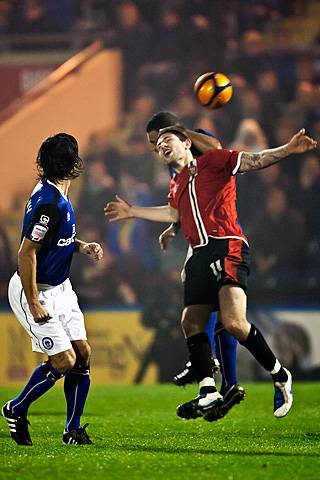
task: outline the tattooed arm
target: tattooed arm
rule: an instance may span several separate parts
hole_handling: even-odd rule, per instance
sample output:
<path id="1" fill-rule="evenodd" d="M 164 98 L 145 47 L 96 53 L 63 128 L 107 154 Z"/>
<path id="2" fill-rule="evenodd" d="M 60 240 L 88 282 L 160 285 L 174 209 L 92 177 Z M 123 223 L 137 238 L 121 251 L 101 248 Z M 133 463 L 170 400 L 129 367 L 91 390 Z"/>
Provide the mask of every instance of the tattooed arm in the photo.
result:
<path id="1" fill-rule="evenodd" d="M 253 170 L 257 170 L 265 168 L 273 164 L 278 162 L 291 154 L 303 153 L 309 151 L 317 146 L 317 142 L 305 134 L 305 129 L 302 129 L 292 137 L 288 144 L 272 149 L 268 149 L 257 153 L 243 152 L 240 161 L 239 173 L 247 172 Z"/>

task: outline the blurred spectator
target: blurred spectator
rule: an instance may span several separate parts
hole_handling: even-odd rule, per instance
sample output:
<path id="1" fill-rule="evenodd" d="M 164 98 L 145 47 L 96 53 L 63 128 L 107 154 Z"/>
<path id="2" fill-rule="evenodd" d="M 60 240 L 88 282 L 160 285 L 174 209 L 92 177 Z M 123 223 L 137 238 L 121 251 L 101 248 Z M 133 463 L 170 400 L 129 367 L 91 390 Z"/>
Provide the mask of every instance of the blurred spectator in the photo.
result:
<path id="1" fill-rule="evenodd" d="M 296 130 L 302 127 L 309 127 L 309 120 L 315 107 L 315 100 L 317 97 L 316 91 L 316 87 L 309 81 L 303 80 L 298 83 L 295 96 L 293 100 L 290 104 L 287 109 L 288 114 L 290 117 Z"/>
<path id="2" fill-rule="evenodd" d="M 240 47 L 236 61 L 237 72 L 244 76 L 250 85 L 255 85 L 258 77 L 262 72 L 270 68 L 270 56 L 267 50 L 264 35 L 256 30 L 248 30 L 242 35 L 241 40 Z"/>
<path id="3" fill-rule="evenodd" d="M 0 3 L 0 34 L 4 34 L 9 32 L 10 30 L 12 19 L 13 6 L 14 6 L 12 1 L 8 0 L 1 0 Z"/>
<path id="4" fill-rule="evenodd" d="M 320 239 L 319 235 L 320 229 L 320 218 L 318 214 L 320 207 L 320 161 L 318 155 L 314 153 L 309 153 L 301 164 L 299 178 L 299 182 L 297 186 L 295 197 L 297 206 L 303 213 L 306 225 L 306 241 L 303 252 L 305 264 L 304 274 L 303 276 L 309 288 L 320 287 Z"/>
<path id="5" fill-rule="evenodd" d="M 103 215 L 103 209 L 107 199 L 112 198 L 115 194 L 116 183 L 114 179 L 108 172 L 106 164 L 102 157 L 96 157 L 89 160 L 87 160 L 86 174 L 84 178 L 84 182 L 81 189 L 77 204 L 77 210 L 79 211 L 79 215 L 92 215 L 92 217 L 97 219 Z M 104 224 L 102 224 L 102 232 L 104 228 Z M 96 223 L 101 225 L 101 221 Z"/>
<path id="6" fill-rule="evenodd" d="M 15 32 L 20 33 L 26 34 L 35 33 L 48 33 L 54 29 L 54 23 L 50 20 L 49 16 L 46 11 L 45 6 L 44 0 L 23 0 L 18 2 L 16 8 L 14 18 L 13 28 Z"/>
<path id="7" fill-rule="evenodd" d="M 119 222 L 108 224 L 107 228 L 106 241 L 107 245 L 111 252 L 121 258 L 138 271 L 143 267 L 149 269 L 154 268 L 154 260 L 150 246 L 150 227 L 145 221 L 132 219 L 125 222 Z M 137 204 L 144 206 L 151 204 L 151 196 L 149 186 L 145 183 L 138 181 L 132 173 L 124 172 L 121 175 L 118 187 L 118 192 L 119 196 L 131 204 Z"/>
<path id="8" fill-rule="evenodd" d="M 297 207 L 303 211 L 306 223 L 307 237 L 310 240 L 319 238 L 320 226 L 320 216 L 316 213 L 320 211 L 320 161 L 317 154 L 310 152 L 304 159 L 301 164 L 297 188 L 296 191 L 296 201 Z"/>
<path id="9" fill-rule="evenodd" d="M 268 289 L 276 289 L 278 298 L 282 295 L 282 300 L 285 301 L 286 290 L 295 288 L 297 292 L 299 283 L 303 261 L 300 254 L 304 245 L 305 237 L 305 232 L 303 218 L 301 214 L 290 207 L 288 202 L 288 198 L 285 191 L 278 187 L 271 187 L 267 194 L 266 204 L 259 217 L 254 227 L 251 237 L 254 254 L 254 272 L 256 280 L 263 289 L 265 294 Z"/>
<path id="10" fill-rule="evenodd" d="M 142 18 L 137 4 L 130 0 L 124 0 L 119 3 L 116 8 L 116 23 L 114 28 L 115 34 L 115 45 L 121 48 L 124 61 L 124 96 L 127 103 L 136 90 L 137 86 L 135 79 L 136 73 L 143 63 L 147 61 L 151 53 L 150 46 L 150 32 L 148 26 L 144 22 Z"/>
<path id="11" fill-rule="evenodd" d="M 275 145 L 276 144 L 274 136 L 274 120 L 280 118 L 284 109 L 284 97 L 280 87 L 278 78 L 275 71 L 271 70 L 267 70 L 257 76 L 257 90 L 262 102 L 262 107 L 261 124 L 271 145 Z"/>
<path id="12" fill-rule="evenodd" d="M 262 129 L 257 121 L 252 118 L 247 118 L 241 121 L 235 134 L 234 140 L 229 147 L 236 150 L 243 150 L 247 151 L 256 152 L 263 150 L 267 148 L 267 139 Z"/>
<path id="13" fill-rule="evenodd" d="M 176 368 L 181 363 L 181 359 L 185 358 L 186 352 L 185 346 L 183 343 L 183 336 L 178 322 L 181 312 L 181 283 L 172 275 L 165 276 L 161 275 L 152 276 L 149 280 L 144 293 L 144 308 L 142 322 L 145 327 L 154 327 L 156 330 L 154 339 L 150 347 L 142 361 L 140 369 L 137 373 L 134 383 L 140 383 L 143 378 L 145 372 L 151 363 L 156 363 L 158 370 L 158 378 L 160 382 L 171 382 Z M 157 293 L 161 290 L 161 296 Z M 166 299 L 165 304 L 162 298 Z"/>
<path id="14" fill-rule="evenodd" d="M 99 262 L 88 262 L 88 259 L 80 255 L 76 262 L 73 263 L 72 269 L 71 280 L 76 287 L 80 302 L 85 305 L 114 305 L 118 304 L 127 305 L 134 305 L 138 304 L 138 299 L 135 286 L 135 280 L 133 271 L 123 258 L 118 258 L 113 254 L 110 251 L 103 241 L 100 228 L 96 223 L 96 218 L 88 215 L 82 217 L 77 228 L 89 243 L 93 238 L 103 246 L 104 254 L 103 259 Z"/>

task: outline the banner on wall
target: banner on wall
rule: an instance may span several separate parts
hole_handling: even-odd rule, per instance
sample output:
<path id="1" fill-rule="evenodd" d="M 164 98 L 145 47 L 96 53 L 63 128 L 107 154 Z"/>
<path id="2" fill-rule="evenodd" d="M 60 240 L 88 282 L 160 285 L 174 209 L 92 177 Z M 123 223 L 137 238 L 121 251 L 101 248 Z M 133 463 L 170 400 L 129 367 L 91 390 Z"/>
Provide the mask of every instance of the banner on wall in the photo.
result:
<path id="1" fill-rule="evenodd" d="M 27 65 L 0 65 L 0 110 L 1 110 L 8 106 L 11 102 L 19 97 L 39 82 L 48 76 L 61 62 L 50 65 L 46 64 L 36 65 L 31 64 Z"/>
<path id="2" fill-rule="evenodd" d="M 250 308 L 248 317 L 249 321 L 259 327 L 273 351 L 283 365 L 287 367 L 293 373 L 295 380 L 320 380 L 320 310 L 317 308 L 294 308 L 274 307 L 270 308 L 260 307 Z M 244 347 L 239 346 L 238 351 L 238 371 L 240 380 L 263 380 L 269 378 L 269 374 L 263 370 Z"/>
<path id="3" fill-rule="evenodd" d="M 153 329 L 147 328 L 141 323 L 141 312 L 137 310 L 103 310 L 85 312 L 88 337 L 92 350 L 91 372 L 93 385 L 120 385 L 136 383 L 154 383 L 158 381 L 171 381 L 172 377 L 183 365 L 186 359 L 185 343 L 178 325 L 173 336 L 175 341 L 170 336 L 170 330 Z M 291 370 L 296 380 L 320 380 L 320 309 L 261 308 L 249 309 L 249 320 L 259 327 L 273 350 L 282 363 Z M 0 345 L 2 356 L 2 363 L 0 371 L 0 386 L 18 386 L 24 384 L 35 367 L 44 360 L 45 356 L 31 351 L 31 342 L 29 337 L 12 314 L 2 312 L 0 316 Z M 243 347 L 238 346 L 238 375 L 241 382 L 249 380 L 263 380 L 270 377 Z"/>
<path id="4" fill-rule="evenodd" d="M 154 339 L 154 333 L 152 329 L 147 329 L 141 324 L 140 311 L 90 311 L 85 313 L 88 338 L 92 348 L 92 359 L 91 363 L 92 381 L 95 385 L 110 385 L 134 383 L 141 368 L 142 362 Z M 32 352 L 30 338 L 11 312 L 1 312 L 0 317 L 0 345 L 2 356 L 2 367 L 0 371 L 0 386 L 14 386 L 24 384 L 29 377 L 35 366 L 47 359 L 45 355 Z M 139 381 L 143 383 L 156 383 L 158 376 L 156 364 L 150 364 Z"/>

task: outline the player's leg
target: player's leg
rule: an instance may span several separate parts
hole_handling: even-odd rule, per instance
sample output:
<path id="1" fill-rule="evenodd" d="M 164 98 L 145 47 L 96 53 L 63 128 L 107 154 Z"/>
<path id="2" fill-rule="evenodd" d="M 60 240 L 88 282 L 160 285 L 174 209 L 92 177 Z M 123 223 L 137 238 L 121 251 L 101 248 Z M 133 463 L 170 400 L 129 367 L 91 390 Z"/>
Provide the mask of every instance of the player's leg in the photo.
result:
<path id="1" fill-rule="evenodd" d="M 67 416 L 65 429 L 63 435 L 63 442 L 67 444 L 93 444 L 86 431 L 87 424 L 83 426 L 80 425 L 81 418 L 84 408 L 90 386 L 90 361 L 91 349 L 87 339 L 84 318 L 79 306 L 77 296 L 72 287 L 70 280 L 65 280 L 61 301 L 66 306 L 65 313 L 59 317 L 63 327 L 68 335 L 76 354 L 76 361 L 74 367 L 65 377 L 64 390 L 67 406 Z"/>
<path id="2" fill-rule="evenodd" d="M 74 367 L 65 375 L 64 386 L 64 390 L 67 406 L 67 416 L 65 430 L 63 436 L 64 443 L 71 444 L 90 444 L 92 443 L 85 429 L 88 425 L 80 426 L 81 419 L 88 394 L 90 386 L 90 360 L 91 350 L 90 346 L 86 340 L 71 341 L 76 354 L 76 361 Z"/>
<path id="3" fill-rule="evenodd" d="M 199 385 L 199 394 L 196 398 L 177 407 L 177 415 L 186 419 L 196 418 L 210 412 L 214 413 L 224 399 L 217 390 L 215 384 L 212 372 L 211 355 L 211 345 L 207 335 L 204 331 L 205 326 L 208 321 L 212 309 L 211 305 L 201 304 L 187 306 L 184 310 L 182 317 L 182 327 L 184 331 L 190 356 L 190 360 L 194 370 L 197 381 Z"/>
<path id="4" fill-rule="evenodd" d="M 215 343 L 215 348 L 216 354 L 220 364 L 220 368 L 222 380 L 221 389 L 223 391 L 225 391 L 233 385 L 237 384 L 236 354 L 237 356 L 237 340 L 225 330 L 220 319 L 218 314 L 218 319 L 216 323 L 215 331 L 214 335 Z"/>
<path id="5" fill-rule="evenodd" d="M 211 345 L 212 355 L 212 368 L 215 375 L 219 370 L 219 361 L 215 357 L 216 353 L 215 346 L 214 334 L 217 315 L 214 311 L 210 316 L 208 321 L 204 329 L 204 330 L 208 337 Z M 185 365 L 184 369 L 173 377 L 173 383 L 178 386 L 184 386 L 196 382 L 195 372 L 190 361 L 190 359 Z"/>
<path id="6" fill-rule="evenodd" d="M 237 383 L 237 349 L 238 341 L 230 333 L 226 331 L 221 322 L 220 318 L 220 314 L 218 314 L 218 319 L 215 330 L 215 337 L 216 353 L 220 366 L 222 381 L 220 392 L 224 398 L 224 402 L 220 409 L 218 418 L 214 419 L 212 416 L 211 420 L 213 421 L 223 417 L 229 412 L 232 407 L 240 403 L 245 398 L 245 391 L 243 387 Z"/>
<path id="7" fill-rule="evenodd" d="M 184 268 L 185 275 L 184 290 L 184 303 L 185 307 L 182 316 L 182 327 L 185 334 L 191 363 L 193 367 L 197 381 L 199 385 L 199 395 L 194 399 L 178 407 L 177 414 L 183 418 L 196 418 L 200 416 L 204 416 L 209 411 L 213 413 L 223 401 L 223 398 L 216 388 L 212 372 L 211 355 L 211 345 L 208 337 L 204 330 L 212 311 L 216 311 L 218 304 L 218 283 L 214 276 L 210 266 L 214 255 L 215 245 L 215 241 L 210 241 L 208 245 L 199 249 L 194 249 Z"/>
<path id="8" fill-rule="evenodd" d="M 195 382 L 196 378 L 194 370 L 191 363 L 190 358 L 183 370 L 173 377 L 173 382 L 178 386 L 184 386 L 191 383 Z M 204 330 L 208 337 L 209 341 L 211 345 L 212 355 L 215 351 L 214 338 L 214 332 L 216 320 L 216 313 L 211 313 L 207 322 L 204 328 Z M 187 265 L 190 259 L 193 261 L 193 251 L 191 247 L 189 247 L 188 251 L 184 265 L 181 275 L 184 284 L 186 280 L 186 273 L 188 269 Z M 215 358 L 212 358 L 212 362 L 213 374 L 217 368 L 217 362 Z"/>
<path id="9" fill-rule="evenodd" d="M 52 316 L 49 322 L 41 325 L 35 322 L 31 314 L 22 286 L 20 278 L 16 272 L 9 282 L 8 294 L 10 305 L 16 317 L 31 338 L 33 351 L 45 353 L 49 356 L 48 361 L 37 367 L 32 374 L 28 382 L 22 391 L 13 399 L 9 400 L 3 408 L 2 412 L 8 422 L 12 438 L 19 444 L 30 445 L 32 444 L 28 430 L 28 426 L 27 413 L 30 405 L 52 387 L 58 379 L 72 367 L 75 361 L 75 355 L 70 342 L 59 321 L 58 317 L 54 311 L 54 298 L 59 287 L 56 287 L 45 292 L 39 292 L 39 297 L 41 301 L 46 307 Z"/>
<path id="10" fill-rule="evenodd" d="M 19 445 L 33 445 L 28 430 L 28 423 L 27 417 L 29 406 L 54 386 L 55 382 L 63 376 L 66 372 L 72 368 L 75 361 L 75 355 L 72 349 L 67 351 L 59 353 L 50 357 L 47 361 L 37 367 L 33 372 L 28 382 L 19 394 L 14 398 L 8 401 L 2 408 L 2 415 L 6 418 L 10 430 L 11 436 Z"/>
<path id="11" fill-rule="evenodd" d="M 270 373 L 273 380 L 275 389 L 274 404 L 274 415 L 279 418 L 285 416 L 289 411 L 292 405 L 293 398 L 291 389 L 292 385 L 292 380 L 290 372 L 282 366 L 269 347 L 260 331 L 252 324 L 247 321 L 246 314 L 247 297 L 244 291 L 241 287 L 234 285 L 224 285 L 219 292 L 219 298 L 221 317 L 224 326 L 232 335 L 236 337 L 241 344 L 246 347 L 260 364 L 263 367 Z"/>

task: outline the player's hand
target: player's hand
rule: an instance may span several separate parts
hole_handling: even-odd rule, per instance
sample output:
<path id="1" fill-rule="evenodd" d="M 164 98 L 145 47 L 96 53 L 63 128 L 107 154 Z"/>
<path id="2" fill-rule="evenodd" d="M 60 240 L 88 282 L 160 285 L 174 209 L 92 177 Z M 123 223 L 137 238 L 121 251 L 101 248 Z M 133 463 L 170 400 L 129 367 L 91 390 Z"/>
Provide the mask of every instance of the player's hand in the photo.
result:
<path id="1" fill-rule="evenodd" d="M 40 301 L 39 302 L 35 302 L 31 304 L 29 304 L 29 308 L 35 322 L 41 325 L 47 323 L 52 317 L 44 306 L 42 305 Z"/>
<path id="2" fill-rule="evenodd" d="M 166 251 L 169 247 L 172 240 L 176 235 L 176 226 L 172 223 L 168 228 L 161 233 L 159 237 L 159 242 L 160 248 L 162 251 Z"/>
<path id="3" fill-rule="evenodd" d="M 305 129 L 303 128 L 293 136 L 288 144 L 288 150 L 290 154 L 295 153 L 293 154 L 303 153 L 308 151 L 316 147 L 317 145 L 317 141 L 316 141 L 310 137 L 305 134 Z"/>
<path id="4" fill-rule="evenodd" d="M 110 223 L 111 222 L 117 221 L 123 219 L 132 218 L 133 216 L 131 212 L 131 205 L 117 195 L 116 196 L 116 201 L 109 202 L 104 209 L 105 215 L 108 219 Z"/>
<path id="5" fill-rule="evenodd" d="M 90 256 L 93 259 L 97 261 L 101 260 L 103 256 L 103 250 L 100 244 L 95 242 L 90 242 L 92 243 L 87 243 L 81 246 L 80 248 L 80 252 Z"/>

